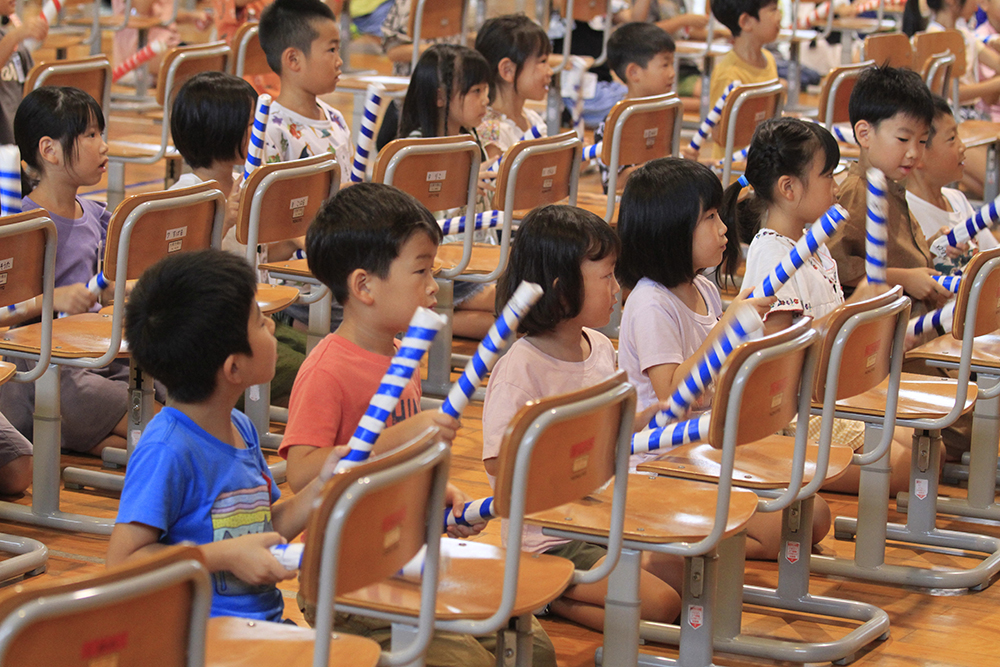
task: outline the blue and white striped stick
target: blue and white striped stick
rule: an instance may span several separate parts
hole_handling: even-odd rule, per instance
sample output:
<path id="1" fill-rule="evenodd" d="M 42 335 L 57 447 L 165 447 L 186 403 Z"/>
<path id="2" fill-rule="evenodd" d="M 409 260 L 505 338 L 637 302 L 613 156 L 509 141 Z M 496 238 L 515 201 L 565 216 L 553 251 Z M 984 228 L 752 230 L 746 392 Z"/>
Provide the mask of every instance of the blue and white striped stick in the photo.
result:
<path id="1" fill-rule="evenodd" d="M 887 212 L 886 187 L 886 179 L 884 173 L 876 168 L 869 168 L 867 172 L 867 204 L 866 227 L 866 273 L 869 284 L 885 284 L 887 272 L 887 245 L 888 235 L 886 222 Z"/>
<path id="2" fill-rule="evenodd" d="M 584 147 L 582 153 L 582 161 L 586 162 L 595 158 L 602 152 L 603 142 L 598 142 L 594 144 Z"/>
<path id="3" fill-rule="evenodd" d="M 931 248 L 935 255 L 945 257 L 947 246 L 955 247 L 972 239 L 978 232 L 986 229 L 1000 220 L 1000 213 L 998 209 L 1000 205 L 1000 195 L 997 198 L 983 206 L 975 213 L 962 223 L 951 228 L 948 233 L 939 237 L 932 243 Z"/>
<path id="4" fill-rule="evenodd" d="M 937 330 L 949 333 L 952 329 L 954 314 L 956 303 L 952 300 L 942 308 L 912 319 L 908 322 L 907 335 L 916 336 L 922 335 L 928 327 L 932 327 Z"/>
<path id="5" fill-rule="evenodd" d="M 244 182 L 254 170 L 261 165 L 264 155 L 264 149 L 266 130 L 272 98 L 267 94 L 263 94 L 258 97 L 258 101 L 251 132 L 243 175 Z"/>
<path id="6" fill-rule="evenodd" d="M 523 280 L 502 310 L 499 316 L 480 344 L 456 383 L 452 387 L 440 409 L 444 413 L 458 419 L 485 375 L 492 369 L 503 350 L 515 336 L 520 320 L 541 297 L 543 293 L 541 286 Z"/>
<path id="7" fill-rule="evenodd" d="M 27 314 L 29 306 L 32 302 L 30 299 L 29 301 L 25 301 L 14 304 L 9 304 L 6 308 L 6 312 L 8 317 Z"/>
<path id="8" fill-rule="evenodd" d="M 493 512 L 493 497 L 488 497 L 466 503 L 461 516 L 456 518 L 452 511 L 446 511 L 445 523 L 445 527 L 458 525 L 463 526 L 470 526 L 474 524 L 487 522 L 497 517 Z"/>
<path id="9" fill-rule="evenodd" d="M 721 117 L 723 107 L 729 94 L 733 89 L 742 83 L 737 80 L 733 80 L 725 90 L 709 113 L 700 125 L 695 135 L 690 142 L 690 147 L 694 150 L 698 152 L 714 126 L 717 124 Z"/>
<path id="10" fill-rule="evenodd" d="M 375 127 L 385 94 L 385 87 L 380 83 L 372 83 L 367 88 L 363 114 L 361 120 L 359 136 L 351 169 L 350 180 L 354 182 L 363 182 L 375 140 Z"/>
<path id="11" fill-rule="evenodd" d="M 849 131 L 837 125 L 833 125 L 831 132 L 836 140 L 841 143 L 852 145 L 858 145 L 857 139 L 854 137 L 853 131 Z"/>
<path id="12" fill-rule="evenodd" d="M 484 228 L 489 229 L 494 228 L 500 225 L 503 219 L 503 212 L 494 210 L 477 213 L 474 217 L 476 231 Z M 464 232 L 466 216 L 458 216 L 439 221 L 444 235 L 446 235 Z"/>
<path id="13" fill-rule="evenodd" d="M 546 130 L 545 126 L 531 126 L 518 140 L 518 142 L 528 140 L 541 138 Z M 487 171 L 494 172 L 498 171 L 501 159 L 499 156 L 487 169 Z"/>
<path id="14" fill-rule="evenodd" d="M 86 289 L 96 296 L 99 296 L 110 284 L 102 272 L 99 272 L 86 283 Z M 67 316 L 67 312 L 57 312 L 57 318 L 62 318 Z"/>
<path id="15" fill-rule="evenodd" d="M 932 276 L 932 278 L 946 289 L 953 293 L 958 293 L 961 283 L 961 276 L 950 276 L 939 275 L 937 276 Z"/>
<path id="16" fill-rule="evenodd" d="M 6 216 L 21 212 L 21 171 L 19 150 L 16 145 L 1 145 L 0 150 L 0 215 Z"/>
<path id="17" fill-rule="evenodd" d="M 296 249 L 293 253 L 291 259 L 299 260 L 308 258 L 304 249 Z"/>
<path id="18" fill-rule="evenodd" d="M 697 418 L 641 431 L 633 435 L 632 442 L 632 454 L 638 454 L 703 440 L 707 435 L 711 417 L 710 413 L 706 413 Z"/>
<path id="19" fill-rule="evenodd" d="M 738 151 L 735 151 L 732 158 L 732 162 L 737 162 L 746 160 L 748 156 L 749 146 L 748 146 Z"/>
<path id="20" fill-rule="evenodd" d="M 419 307 L 412 318 L 401 345 L 393 359 L 378 388 L 349 442 L 350 451 L 336 464 L 335 472 L 356 466 L 368 459 L 376 440 L 386 425 L 386 421 L 398 404 L 402 392 L 408 384 L 437 333 L 445 323 L 445 319 L 428 309 Z"/>

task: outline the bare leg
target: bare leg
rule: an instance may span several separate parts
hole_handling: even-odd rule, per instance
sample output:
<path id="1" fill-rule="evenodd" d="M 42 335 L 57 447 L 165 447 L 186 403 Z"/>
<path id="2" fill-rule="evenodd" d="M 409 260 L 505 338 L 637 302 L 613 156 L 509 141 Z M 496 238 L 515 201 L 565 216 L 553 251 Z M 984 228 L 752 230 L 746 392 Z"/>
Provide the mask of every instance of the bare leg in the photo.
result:
<path id="1" fill-rule="evenodd" d="M 482 290 L 465 301 L 455 309 L 452 326 L 454 335 L 466 338 L 483 339 L 495 321 L 495 298 L 496 293 L 494 284 L 486 284 Z"/>
<path id="2" fill-rule="evenodd" d="M 17 495 L 23 493 L 31 483 L 32 479 L 32 456 L 20 456 L 0 468 L 0 495 Z"/>

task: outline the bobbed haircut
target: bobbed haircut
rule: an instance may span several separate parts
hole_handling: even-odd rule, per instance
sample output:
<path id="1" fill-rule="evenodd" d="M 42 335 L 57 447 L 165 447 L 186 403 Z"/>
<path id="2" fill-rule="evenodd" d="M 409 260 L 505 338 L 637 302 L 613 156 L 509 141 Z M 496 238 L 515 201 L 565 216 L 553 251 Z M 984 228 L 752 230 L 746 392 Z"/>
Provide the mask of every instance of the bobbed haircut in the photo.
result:
<path id="1" fill-rule="evenodd" d="M 391 264 L 398 257 L 401 247 L 416 233 L 425 233 L 436 244 L 442 240 L 441 228 L 429 210 L 412 196 L 391 186 L 375 183 L 360 183 L 339 191 L 323 203 L 307 232 L 306 243 L 308 266 L 313 275 L 330 289 L 339 304 L 345 304 L 348 297 L 348 279 L 353 270 L 362 269 L 384 279 L 388 276 Z"/>
<path id="2" fill-rule="evenodd" d="M 102 133 L 105 128 L 105 121 L 100 104 L 87 93 L 77 88 L 46 86 L 31 91 L 23 98 L 16 111 L 13 126 L 15 140 L 22 160 L 39 176 L 44 171 L 39 155 L 39 142 L 44 137 L 50 137 L 61 145 L 64 155 L 68 156 L 68 165 L 72 166 L 77 159 L 76 141 L 94 122 Z"/>
<path id="3" fill-rule="evenodd" d="M 408 137 L 417 129 L 423 137 L 437 137 L 441 121 L 448 119 L 452 97 L 466 95 L 472 87 L 481 84 L 491 84 L 493 78 L 490 67 L 485 58 L 477 51 L 463 46 L 447 44 L 434 44 L 423 53 L 413 71 L 400 113 L 399 137 Z M 444 107 L 438 107 L 439 90 L 444 95 Z"/>
<path id="4" fill-rule="evenodd" d="M 617 268 L 619 282 L 632 289 L 641 278 L 648 278 L 668 288 L 692 281 L 696 277 L 692 256 L 694 231 L 702 214 L 706 211 L 719 208 L 723 193 L 720 181 L 708 166 L 686 159 L 669 157 L 649 161 L 630 175 L 621 199 L 618 221 L 618 232 L 622 246 Z M 729 242 L 723 262 L 732 254 L 738 255 L 740 249 Z"/>
<path id="5" fill-rule="evenodd" d="M 823 159 L 822 175 L 832 173 L 841 159 L 839 147 L 833 136 L 821 125 L 793 118 L 783 117 L 762 122 L 756 129 L 748 151 L 745 176 L 754 189 L 753 195 L 739 201 L 742 186 L 735 182 L 726 188 L 720 213 L 728 228 L 738 230 L 740 241 L 750 243 L 759 230 L 763 216 L 768 206 L 774 203 L 774 193 L 778 180 L 785 175 L 804 180 L 808 177 L 810 166 L 818 153 Z"/>
<path id="6" fill-rule="evenodd" d="M 627 82 L 626 71 L 629 64 L 635 64 L 645 69 L 652 58 L 662 53 L 675 53 L 676 47 L 671 35 L 655 24 L 644 22 L 632 22 L 621 26 L 609 37 L 607 54 L 608 64 L 622 82 Z"/>
<path id="7" fill-rule="evenodd" d="M 585 296 L 581 265 L 584 260 L 598 261 L 609 256 L 618 256 L 621 244 L 613 229 L 602 219 L 592 213 L 573 206 L 561 205 L 547 205 L 533 210 L 524 218 L 519 227 L 516 241 L 512 249 L 507 267 L 498 280 L 496 292 L 496 311 L 500 311 L 523 280 L 527 280 L 543 287 L 543 295 L 521 320 L 518 330 L 529 335 L 536 335 L 551 331 L 562 321 L 577 316 L 583 308 Z"/>
<path id="8" fill-rule="evenodd" d="M 502 83 L 498 73 L 499 62 L 506 58 L 510 59 L 515 65 L 514 90 L 517 91 L 517 79 L 521 73 L 525 62 L 531 57 L 546 58 L 551 52 L 551 43 L 547 35 L 540 25 L 523 14 L 516 14 L 497 17 L 487 20 L 478 32 L 475 43 L 475 48 L 486 60 L 492 75 L 489 101 L 492 103 L 496 97 L 497 87 Z"/>
<path id="9" fill-rule="evenodd" d="M 852 128 L 860 121 L 864 120 L 876 127 L 883 121 L 899 114 L 909 117 L 930 126 L 934 116 L 934 107 L 931 94 L 919 74 L 909 69 L 886 66 L 879 66 L 866 69 L 859 76 L 850 97 L 848 108 Z"/>
<path id="10" fill-rule="evenodd" d="M 145 271 L 131 292 L 126 308 L 124 334 L 135 362 L 166 386 L 170 398 L 181 402 L 196 403 L 207 400 L 215 390 L 218 372 L 231 354 L 252 354 L 248 336 L 248 324 L 255 304 L 256 276 L 244 259 L 220 250 L 206 249 L 168 256 Z"/>
<path id="11" fill-rule="evenodd" d="M 292 47 L 309 54 L 312 42 L 319 36 L 314 24 L 317 20 L 329 20 L 336 23 L 336 17 L 331 8 L 320 0 L 276 0 L 261 13 L 258 36 L 268 64 L 275 73 L 281 75 L 281 56 L 287 48 Z"/>
<path id="12" fill-rule="evenodd" d="M 936 94 L 932 94 L 932 101 L 934 110 L 933 121 L 936 121 L 946 116 L 953 116 L 953 111 L 948 100 Z M 936 134 L 936 130 L 932 121 L 929 131 L 926 146 L 929 147 Z"/>
<path id="13" fill-rule="evenodd" d="M 257 99 L 257 94 L 252 85 L 243 79 L 221 72 L 202 72 L 188 80 L 178 92 L 174 100 L 171 113 L 171 129 L 174 145 L 191 168 L 207 168 L 216 162 L 234 162 L 245 159 L 244 141 Z"/>
<path id="14" fill-rule="evenodd" d="M 742 14 L 748 14 L 751 18 L 759 19 L 759 11 L 765 7 L 776 4 L 778 0 L 716 0 L 712 3 L 711 10 L 716 19 L 732 32 L 733 38 L 741 35 L 741 29 L 739 25 L 739 19 Z"/>

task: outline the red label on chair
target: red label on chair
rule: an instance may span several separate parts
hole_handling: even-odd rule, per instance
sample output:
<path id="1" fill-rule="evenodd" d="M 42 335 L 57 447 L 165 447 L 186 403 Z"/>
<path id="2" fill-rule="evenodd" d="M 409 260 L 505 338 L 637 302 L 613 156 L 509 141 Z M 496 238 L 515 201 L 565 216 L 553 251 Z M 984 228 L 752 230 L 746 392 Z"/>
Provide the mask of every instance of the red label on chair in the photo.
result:
<path id="1" fill-rule="evenodd" d="M 923 500 L 927 498 L 929 488 L 927 479 L 916 479 L 914 488 L 915 490 L 915 495 L 918 499 Z"/>
<path id="2" fill-rule="evenodd" d="M 81 648 L 81 659 L 85 660 L 89 660 L 114 653 L 118 653 L 125 649 L 128 643 L 128 632 L 126 631 L 118 634 L 100 638 L 84 643 Z"/>
<path id="3" fill-rule="evenodd" d="M 785 554 L 786 560 L 790 563 L 796 563 L 799 559 L 801 546 L 799 542 L 794 542 L 790 541 L 786 543 Z"/>
<path id="4" fill-rule="evenodd" d="M 703 618 L 704 610 L 702 605 L 690 605 L 688 609 L 688 623 L 692 628 L 697 629 L 703 625 Z"/>

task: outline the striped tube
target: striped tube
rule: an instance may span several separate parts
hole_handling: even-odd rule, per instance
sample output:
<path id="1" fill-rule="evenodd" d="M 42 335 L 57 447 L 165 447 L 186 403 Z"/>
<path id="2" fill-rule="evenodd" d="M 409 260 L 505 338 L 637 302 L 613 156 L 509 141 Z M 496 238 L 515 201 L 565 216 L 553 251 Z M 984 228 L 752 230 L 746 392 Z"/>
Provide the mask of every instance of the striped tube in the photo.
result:
<path id="1" fill-rule="evenodd" d="M 477 213 L 474 218 L 476 231 L 483 228 L 490 229 L 497 227 L 501 224 L 503 217 L 503 212 L 494 210 Z M 464 232 L 466 216 L 458 216 L 451 218 L 439 221 L 444 235 Z"/>
<path id="2" fill-rule="evenodd" d="M 737 309 L 735 317 L 723 330 L 706 355 L 697 362 L 691 372 L 678 386 L 668 400 L 668 407 L 664 410 L 658 411 L 650 421 L 647 427 L 653 429 L 663 427 L 681 418 L 697 397 L 701 395 L 717 376 L 726 358 L 735 347 L 763 328 L 763 321 L 755 308 L 747 302 L 740 302 L 729 307 Z"/>
<path id="3" fill-rule="evenodd" d="M 165 52 L 167 47 L 166 42 L 162 40 L 157 40 L 148 44 L 114 68 L 112 75 L 112 81 L 117 82 L 126 74 L 144 64 L 156 56 Z"/>
<path id="4" fill-rule="evenodd" d="M 949 276 L 937 275 L 932 278 L 946 289 L 953 293 L 958 293 L 961 283 L 961 276 Z"/>
<path id="5" fill-rule="evenodd" d="M 468 403 L 473 393 L 499 358 L 502 351 L 515 336 L 519 321 L 544 293 L 538 284 L 522 281 L 479 346 L 456 383 L 452 387 L 440 409 L 444 413 L 458 419 Z"/>
<path id="6" fill-rule="evenodd" d="M 372 83 L 367 88 L 363 114 L 361 119 L 360 132 L 351 169 L 350 178 L 351 182 L 363 182 L 372 150 L 375 144 L 375 129 L 381 105 L 385 95 L 385 87 L 379 83 Z"/>
<path id="7" fill-rule="evenodd" d="M 851 145 L 857 146 L 858 142 L 850 128 L 846 129 L 839 125 L 832 125 L 830 132 L 838 142 Z"/>
<path id="8" fill-rule="evenodd" d="M 980 208 L 974 215 L 969 217 L 963 224 L 954 226 L 945 236 L 949 245 L 955 247 L 972 239 L 979 231 L 984 230 L 1000 219 L 998 212 L 998 204 L 1000 204 L 1000 196 Z"/>
<path id="9" fill-rule="evenodd" d="M 86 285 L 87 289 L 93 294 L 98 295 L 109 286 L 109 282 L 104 275 L 103 272 L 99 272 L 88 281 Z"/>
<path id="10" fill-rule="evenodd" d="M 829 14 L 831 8 L 831 4 L 830 0 L 827 0 L 817 5 L 798 21 L 798 28 L 803 29 L 807 29 L 814 25 L 826 20 Z"/>
<path id="11" fill-rule="evenodd" d="M 305 249 L 296 249 L 293 253 L 291 259 L 297 260 L 306 259 L 307 257 Z"/>
<path id="12" fill-rule="evenodd" d="M 0 215 L 11 215 L 21 212 L 21 171 L 19 150 L 15 144 L 0 146 Z"/>
<path id="13" fill-rule="evenodd" d="M 356 466 L 368 459 L 376 440 L 386 425 L 386 421 L 397 406 L 401 393 L 408 384 L 437 333 L 446 321 L 427 308 L 418 308 L 412 318 L 401 345 L 393 359 L 366 411 L 348 443 L 350 450 L 337 464 L 335 472 Z"/>
<path id="14" fill-rule="evenodd" d="M 14 304 L 9 304 L 6 308 L 7 317 L 18 315 L 23 315 L 27 313 L 31 300 L 25 301 Z"/>
<path id="15" fill-rule="evenodd" d="M 54 25 L 59 13 L 62 8 L 62 3 L 58 0 L 46 0 L 43 4 L 39 15 L 50 26 Z M 42 45 L 39 41 L 33 38 L 28 38 L 22 42 L 29 51 L 35 51 Z"/>
<path id="16" fill-rule="evenodd" d="M 917 336 L 922 335 L 927 328 L 932 326 L 934 329 L 947 333 L 951 332 L 953 321 L 956 303 L 953 300 L 940 309 L 930 312 L 918 317 L 911 319 L 907 328 L 907 334 L 911 336 Z"/>
<path id="17" fill-rule="evenodd" d="M 528 140 L 541 138 L 546 128 L 543 126 L 532 126 L 517 140 L 518 142 Z M 487 169 L 488 171 L 493 172 L 498 171 L 501 158 L 498 157 Z"/>
<path id="18" fill-rule="evenodd" d="M 707 116 L 702 122 L 690 143 L 690 147 L 698 152 L 711 130 L 721 118 L 722 109 L 729 94 L 733 89 L 742 83 L 738 80 L 733 80 L 725 90 Z"/>
<path id="19" fill-rule="evenodd" d="M 633 435 L 632 442 L 632 454 L 639 454 L 658 450 L 665 447 L 671 447 L 701 441 L 707 436 L 711 415 L 706 413 L 698 418 L 675 423 L 662 427 L 643 430 Z"/>
<path id="20" fill-rule="evenodd" d="M 735 152 L 732 158 L 732 162 L 742 161 L 746 160 L 748 156 L 749 146 Z"/>
<path id="21" fill-rule="evenodd" d="M 601 151 L 603 142 L 599 142 L 585 147 L 584 146 L 582 153 L 582 160 L 585 162 L 593 159 L 597 157 Z"/>
<path id="22" fill-rule="evenodd" d="M 287 569 L 291 570 L 300 568 L 305 545 L 301 542 L 272 545 L 269 549 L 273 556 Z"/>
<path id="23" fill-rule="evenodd" d="M 458 525 L 465 526 L 470 526 L 477 523 L 483 523 L 496 518 L 492 511 L 493 497 L 489 497 L 466 503 L 461 516 L 456 518 L 452 511 L 446 511 L 445 523 L 445 527 Z"/>
<path id="24" fill-rule="evenodd" d="M 793 249 L 769 275 L 765 277 L 761 284 L 755 287 L 750 298 L 775 296 L 777 292 L 805 262 L 814 253 L 825 243 L 843 221 L 848 218 L 848 212 L 838 204 L 834 204 L 818 221 L 813 224 L 799 240 Z"/>
<path id="25" fill-rule="evenodd" d="M 885 284 L 887 268 L 887 239 L 888 235 L 886 223 L 887 211 L 886 188 L 886 179 L 884 173 L 876 168 L 869 168 L 867 172 L 867 204 L 866 227 L 866 274 L 869 283 Z"/>
<path id="26" fill-rule="evenodd" d="M 244 182 L 255 169 L 261 165 L 264 155 L 265 134 L 269 116 L 270 107 L 272 100 L 271 95 L 263 94 L 258 97 L 258 103 L 251 132 L 243 175 Z"/>
<path id="27" fill-rule="evenodd" d="M 393 576 L 397 578 L 415 583 L 421 583 L 426 560 L 426 545 L 424 545 L 410 561 L 409 561 Z M 450 568 L 450 557 L 448 553 L 442 549 L 439 553 L 439 565 L 438 572 L 439 578 L 447 572 Z"/>

